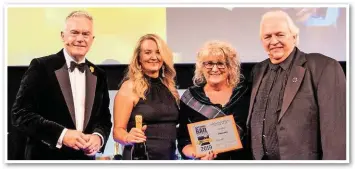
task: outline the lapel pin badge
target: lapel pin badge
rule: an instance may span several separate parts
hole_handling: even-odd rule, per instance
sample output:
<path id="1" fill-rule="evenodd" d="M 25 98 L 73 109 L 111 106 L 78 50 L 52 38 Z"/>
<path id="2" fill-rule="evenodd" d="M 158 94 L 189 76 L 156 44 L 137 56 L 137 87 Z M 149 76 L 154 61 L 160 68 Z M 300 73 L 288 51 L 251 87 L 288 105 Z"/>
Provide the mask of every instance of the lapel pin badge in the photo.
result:
<path id="1" fill-rule="evenodd" d="M 92 74 L 94 71 L 94 67 L 93 66 L 89 66 L 91 67 L 89 68 Z"/>
<path id="2" fill-rule="evenodd" d="M 297 82 L 298 78 L 297 80 L 297 77 L 294 77 L 292 80 L 292 82 L 295 82 L 293 83 Z"/>

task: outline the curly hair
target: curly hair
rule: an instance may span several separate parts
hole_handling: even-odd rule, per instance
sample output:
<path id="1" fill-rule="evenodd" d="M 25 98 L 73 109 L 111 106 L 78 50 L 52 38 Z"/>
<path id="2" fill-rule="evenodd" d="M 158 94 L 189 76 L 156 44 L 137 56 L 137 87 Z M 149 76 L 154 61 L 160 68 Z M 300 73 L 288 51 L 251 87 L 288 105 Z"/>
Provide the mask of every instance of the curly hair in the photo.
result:
<path id="1" fill-rule="evenodd" d="M 195 66 L 196 68 L 194 74 L 193 80 L 193 84 L 196 86 L 201 86 L 201 85 L 206 83 L 206 79 L 203 75 L 203 60 L 204 58 L 209 56 L 218 57 L 225 61 L 226 63 L 228 75 L 227 79 L 228 85 L 233 87 L 237 85 L 240 81 L 241 76 L 240 69 L 240 63 L 239 58 L 235 49 L 229 43 L 215 40 L 211 40 L 213 41 L 207 41 L 199 51 L 197 55 L 197 61 Z"/>

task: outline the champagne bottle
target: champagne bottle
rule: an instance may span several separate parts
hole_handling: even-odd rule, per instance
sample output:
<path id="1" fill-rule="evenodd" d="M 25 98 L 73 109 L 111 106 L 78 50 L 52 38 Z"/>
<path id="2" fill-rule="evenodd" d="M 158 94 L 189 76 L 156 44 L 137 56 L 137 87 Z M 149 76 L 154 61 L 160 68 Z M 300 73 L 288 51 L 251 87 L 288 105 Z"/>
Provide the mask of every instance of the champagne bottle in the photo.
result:
<path id="1" fill-rule="evenodd" d="M 114 145 L 114 160 L 122 160 L 122 156 L 120 152 L 120 146 L 118 142 L 115 142 Z"/>
<path id="2" fill-rule="evenodd" d="M 132 160 L 147 160 L 149 159 L 147 151 L 146 143 L 144 142 L 140 142 L 142 143 L 136 143 L 133 145 L 132 156 Z M 135 118 L 136 128 L 141 129 L 142 129 L 142 125 L 143 119 L 141 115 L 136 115 Z"/>

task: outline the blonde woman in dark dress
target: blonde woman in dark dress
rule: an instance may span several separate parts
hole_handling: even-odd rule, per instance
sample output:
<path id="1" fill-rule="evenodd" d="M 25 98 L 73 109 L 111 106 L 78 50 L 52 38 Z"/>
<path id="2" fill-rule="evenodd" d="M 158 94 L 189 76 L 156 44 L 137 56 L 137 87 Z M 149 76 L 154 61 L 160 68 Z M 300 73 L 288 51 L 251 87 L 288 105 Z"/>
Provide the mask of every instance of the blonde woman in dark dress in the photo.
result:
<path id="1" fill-rule="evenodd" d="M 123 155 L 123 159 L 130 160 L 131 158 L 132 148 L 135 143 L 146 142 L 147 150 L 149 156 L 149 160 L 171 160 L 175 159 L 176 143 L 176 128 L 178 117 L 178 107 L 179 97 L 174 80 L 176 73 L 173 66 L 173 62 L 172 53 L 165 42 L 158 36 L 154 34 L 148 34 L 140 38 L 134 51 L 133 57 L 129 66 L 128 72 L 115 98 L 114 105 L 114 123 L 113 134 L 114 140 L 124 145 Z M 135 128 L 135 115 L 142 115 L 144 125 L 142 129 Z"/>

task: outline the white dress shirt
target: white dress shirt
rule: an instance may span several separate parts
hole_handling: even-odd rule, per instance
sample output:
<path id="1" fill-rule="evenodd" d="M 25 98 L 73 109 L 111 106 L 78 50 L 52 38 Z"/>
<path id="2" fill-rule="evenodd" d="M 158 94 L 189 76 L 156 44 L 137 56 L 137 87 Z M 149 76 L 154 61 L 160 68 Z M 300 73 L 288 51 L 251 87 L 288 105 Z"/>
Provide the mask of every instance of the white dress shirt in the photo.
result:
<path id="1" fill-rule="evenodd" d="M 85 113 L 85 109 L 86 87 L 86 79 L 85 70 L 84 72 L 80 72 L 76 67 L 72 72 L 68 69 L 69 75 L 70 83 L 73 97 L 75 116 L 76 131 L 77 130 L 83 132 Z M 63 50 L 67 66 L 69 69 L 70 68 L 70 64 L 72 61 L 78 64 L 86 62 L 85 61 L 85 56 L 81 61 L 77 62 L 68 54 L 65 48 Z M 62 147 L 62 143 L 64 136 L 68 129 L 66 127 L 62 132 L 59 138 L 56 146 L 57 148 L 61 148 Z M 99 135 L 101 139 L 101 145 L 103 145 L 103 138 L 101 134 L 97 133 L 92 133 Z"/>

